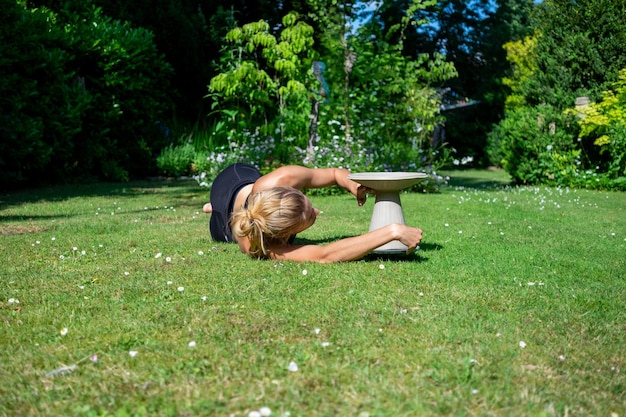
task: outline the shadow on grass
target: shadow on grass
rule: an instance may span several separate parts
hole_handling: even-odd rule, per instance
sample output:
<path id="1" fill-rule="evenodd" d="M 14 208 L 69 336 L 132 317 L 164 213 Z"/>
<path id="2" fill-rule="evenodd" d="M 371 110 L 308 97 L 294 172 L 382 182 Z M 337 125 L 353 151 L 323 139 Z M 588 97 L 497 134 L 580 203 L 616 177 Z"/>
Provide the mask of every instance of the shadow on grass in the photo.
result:
<path id="1" fill-rule="evenodd" d="M 0 224 L 5 223 L 41 221 L 64 219 L 69 219 L 73 217 L 85 215 L 90 213 L 76 213 L 71 215 L 67 214 L 49 215 L 32 214 L 10 215 L 6 215 L 0 214 Z M 149 212 L 159 213 L 163 213 L 163 208 L 159 207 L 157 208 L 153 207 L 151 208 L 147 208 L 132 210 L 127 210 L 116 212 L 116 216 L 122 216 L 135 215 L 139 213 L 151 213 Z M 196 202 L 192 203 L 184 202 L 177 202 L 177 207 L 182 207 L 186 206 L 195 207 L 200 211 L 201 209 Z M 0 207 L 1 210 L 7 207 Z M 115 199 L 119 201 L 119 198 Z"/>
<path id="2" fill-rule="evenodd" d="M 24 190 L 11 193 L 0 194 L 0 210 L 28 203 L 47 202 L 57 202 L 79 197 L 108 197 L 118 199 L 147 194 L 158 194 L 167 195 L 179 205 L 197 206 L 197 202 L 189 203 L 190 197 L 205 193 L 208 202 L 208 190 L 202 189 L 193 180 L 145 180 L 126 183 L 111 183 L 101 182 L 89 184 L 82 184 L 64 185 Z"/>
<path id="3" fill-rule="evenodd" d="M 28 221 L 49 220 L 53 220 L 63 218 L 69 218 L 72 216 L 66 215 L 30 215 L 26 214 L 24 215 L 0 215 L 0 223 L 7 222 L 19 222 Z"/>
<path id="4" fill-rule="evenodd" d="M 372 253 L 363 258 L 364 261 L 371 262 L 388 262 L 405 263 L 409 262 L 422 263 L 428 261 L 428 258 L 422 256 L 418 251 L 412 253 L 408 255 L 404 254 L 382 254 Z"/>
<path id="5" fill-rule="evenodd" d="M 424 252 L 441 250 L 444 248 L 440 245 L 435 243 L 420 243 L 419 249 L 408 255 L 403 253 L 395 254 L 382 254 L 372 253 L 363 258 L 368 261 L 377 262 L 385 261 L 388 262 L 415 262 L 420 263 L 428 261 L 428 258 L 424 256 Z"/>
<path id="6" fill-rule="evenodd" d="M 455 171 L 443 171 L 439 174 L 451 177 L 450 178 L 448 184 L 449 186 L 454 187 L 471 188 L 485 190 L 497 190 L 511 185 L 511 178 L 505 171 L 499 170 L 457 170 Z"/>

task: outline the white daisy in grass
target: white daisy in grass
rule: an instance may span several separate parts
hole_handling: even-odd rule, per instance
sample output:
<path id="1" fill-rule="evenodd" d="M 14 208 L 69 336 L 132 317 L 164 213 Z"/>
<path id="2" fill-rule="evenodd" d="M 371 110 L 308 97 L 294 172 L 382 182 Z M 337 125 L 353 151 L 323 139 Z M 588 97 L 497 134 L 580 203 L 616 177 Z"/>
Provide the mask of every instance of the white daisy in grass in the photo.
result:
<path id="1" fill-rule="evenodd" d="M 138 351 L 132 350 L 131 350 L 127 353 L 129 353 L 129 356 L 134 357 L 138 354 Z"/>
<path id="2" fill-rule="evenodd" d="M 155 259 L 161 258 L 162 257 L 162 253 L 158 252 L 160 253 L 158 253 L 155 255 Z"/>
<path id="3" fill-rule="evenodd" d="M 298 369 L 298 365 L 295 362 L 291 361 L 288 366 L 288 371 L 293 372 L 297 372 L 299 368 Z"/>
<path id="4" fill-rule="evenodd" d="M 306 276 L 308 273 L 309 272 L 305 269 L 303 270 L 302 271 L 302 275 Z"/>
<path id="5" fill-rule="evenodd" d="M 519 347 L 523 349 L 524 348 L 528 345 L 523 341 L 520 341 L 519 343 Z"/>
<path id="6" fill-rule="evenodd" d="M 385 269 L 385 265 L 384 264 L 380 264 L 379 267 L 379 269 L 384 270 Z"/>
<path id="7" fill-rule="evenodd" d="M 177 289 L 178 292 L 182 292 L 184 291 L 184 287 L 183 286 L 179 286 Z"/>
<path id="8" fill-rule="evenodd" d="M 192 348 L 196 347 L 196 343 L 195 341 L 191 341 L 188 343 L 188 347 Z"/>
<path id="9" fill-rule="evenodd" d="M 263 417 L 267 417 L 271 416 L 272 412 L 270 408 L 268 407 L 261 407 L 259 410 L 260 415 Z"/>
<path id="10" fill-rule="evenodd" d="M 63 336 L 67 335 L 68 333 L 68 329 L 69 328 L 65 327 L 60 330 L 60 335 Z"/>

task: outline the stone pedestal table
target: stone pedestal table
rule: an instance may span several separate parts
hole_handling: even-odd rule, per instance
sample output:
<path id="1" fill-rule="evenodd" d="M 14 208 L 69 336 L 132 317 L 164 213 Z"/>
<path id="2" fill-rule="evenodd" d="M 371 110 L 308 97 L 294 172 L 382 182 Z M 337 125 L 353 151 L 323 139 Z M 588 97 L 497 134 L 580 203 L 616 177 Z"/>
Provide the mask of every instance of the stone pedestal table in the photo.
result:
<path id="1" fill-rule="evenodd" d="M 405 224 L 405 223 L 399 191 L 409 187 L 428 177 L 428 175 L 423 173 L 409 172 L 369 172 L 365 173 L 354 173 L 349 175 L 348 178 L 364 186 L 375 190 L 376 194 L 374 208 L 369 228 L 370 232 L 391 224 Z M 381 254 L 399 254 L 406 253 L 408 247 L 397 240 L 388 243 L 375 249 L 373 252 Z"/>

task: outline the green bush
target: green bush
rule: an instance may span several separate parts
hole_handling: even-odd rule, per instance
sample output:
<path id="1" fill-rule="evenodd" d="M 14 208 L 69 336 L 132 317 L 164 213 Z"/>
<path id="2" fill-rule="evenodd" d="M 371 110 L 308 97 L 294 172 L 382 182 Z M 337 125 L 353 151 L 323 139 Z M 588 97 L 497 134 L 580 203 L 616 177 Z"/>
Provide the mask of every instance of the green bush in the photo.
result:
<path id="1" fill-rule="evenodd" d="M 64 171 L 72 168 L 72 156 L 76 151 L 73 140 L 81 129 L 82 118 L 90 99 L 84 92 L 74 69 L 70 64 L 74 58 L 70 52 L 71 40 L 65 34 L 62 28 L 56 25 L 55 15 L 46 9 L 29 11 L 13 0 L 0 0 L 3 12 L 0 16 L 0 137 L 0 183 L 7 187 L 34 179 L 57 179 L 64 176 Z"/>
<path id="2" fill-rule="evenodd" d="M 522 107 L 508 112 L 506 118 L 490 133 L 488 153 L 492 164 L 503 166 L 517 183 L 557 185 L 595 189 L 611 189 L 626 190 L 626 71 L 622 71 L 620 79 L 613 84 L 613 89 L 604 92 L 600 101 L 561 112 L 550 106 Z"/>
<path id="3" fill-rule="evenodd" d="M 611 89 L 603 92 L 601 99 L 573 110 L 572 113 L 580 115 L 579 122 L 581 129 L 581 136 L 588 145 L 589 153 L 593 156 L 594 162 L 603 173 L 611 180 L 618 180 L 616 184 L 622 184 L 626 178 L 626 68 L 620 72 L 619 79 L 613 84 Z"/>
<path id="4" fill-rule="evenodd" d="M 161 154 L 157 158 L 157 165 L 161 173 L 170 176 L 179 177 L 177 176 L 188 175 L 192 173 L 194 169 L 194 163 L 196 156 L 196 152 L 192 144 L 187 143 L 187 144 L 176 146 L 174 145 L 170 145 L 162 150 Z"/>
<path id="5" fill-rule="evenodd" d="M 0 0 L 3 11 L 0 20 L 0 179 L 5 188 L 31 183 L 57 182 L 96 177 L 114 180 L 126 180 L 135 175 L 144 175 L 155 170 L 154 154 L 167 143 L 157 124 L 169 111 L 169 78 L 171 70 L 154 46 L 152 34 L 144 29 L 134 29 L 128 24 L 103 16 L 100 10 L 89 6 L 80 14 L 58 14 L 44 8 L 28 10 L 20 1 Z"/>
<path id="6" fill-rule="evenodd" d="M 92 156 L 83 159 L 83 168 L 108 179 L 119 180 L 117 173 L 126 172 L 131 176 L 143 176 L 156 171 L 154 156 L 167 142 L 167 138 L 160 132 L 158 122 L 169 116 L 171 109 L 169 86 L 171 69 L 154 45 L 152 33 L 142 28 L 132 28 L 129 23 L 117 21 L 103 15 L 99 8 L 89 7 L 83 16 L 73 14 L 65 17 L 67 21 L 65 29 L 72 42 L 78 76 L 85 80 L 85 90 L 91 99 L 89 108 L 84 114 L 83 129 L 77 140 L 80 145 L 82 155 Z M 106 171 L 103 161 L 118 168 Z"/>
<path id="7" fill-rule="evenodd" d="M 502 166 L 511 176 L 515 182 L 527 184 L 548 183 L 563 185 L 574 185 L 576 173 L 583 168 L 580 153 L 576 146 L 577 125 L 573 116 L 564 114 L 549 106 L 543 106 L 519 108 L 509 112 L 504 120 L 490 133 L 488 153 L 492 164 Z"/>

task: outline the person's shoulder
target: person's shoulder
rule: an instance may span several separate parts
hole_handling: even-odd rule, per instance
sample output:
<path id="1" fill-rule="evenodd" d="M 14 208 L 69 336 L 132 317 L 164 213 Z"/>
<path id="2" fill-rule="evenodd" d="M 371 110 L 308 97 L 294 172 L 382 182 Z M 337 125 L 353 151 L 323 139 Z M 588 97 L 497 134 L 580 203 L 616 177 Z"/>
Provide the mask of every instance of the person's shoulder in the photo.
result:
<path id="1" fill-rule="evenodd" d="M 289 186 L 299 188 L 299 187 L 305 177 L 306 178 L 310 169 L 308 168 L 296 165 L 285 165 L 287 166 L 282 166 L 258 179 L 255 184 L 253 192 L 257 192 L 269 188 L 279 186 Z"/>

